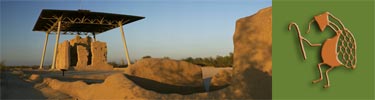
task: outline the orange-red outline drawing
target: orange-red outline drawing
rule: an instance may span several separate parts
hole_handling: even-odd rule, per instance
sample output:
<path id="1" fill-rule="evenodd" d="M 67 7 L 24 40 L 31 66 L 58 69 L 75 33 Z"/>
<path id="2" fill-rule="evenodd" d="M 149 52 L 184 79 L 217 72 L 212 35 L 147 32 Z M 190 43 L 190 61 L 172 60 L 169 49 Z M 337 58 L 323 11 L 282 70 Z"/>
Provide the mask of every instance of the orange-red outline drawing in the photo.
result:
<path id="1" fill-rule="evenodd" d="M 304 60 L 306 60 L 306 54 L 304 48 L 303 42 L 302 40 L 306 41 L 310 46 L 322 46 L 321 51 L 321 57 L 323 62 L 319 63 L 318 66 L 320 77 L 319 79 L 313 81 L 313 83 L 317 83 L 323 80 L 321 68 L 322 65 L 328 65 L 330 68 L 325 71 L 325 74 L 327 82 L 324 86 L 324 88 L 326 88 L 330 87 L 330 83 L 328 74 L 333 68 L 341 66 L 345 66 L 346 68 L 355 69 L 356 67 L 356 60 L 357 62 L 356 54 L 356 43 L 355 39 L 353 35 L 344 25 L 339 19 L 328 12 L 315 16 L 309 23 L 307 33 L 311 32 L 310 31 L 310 27 L 313 22 L 317 23 L 321 32 L 323 32 L 327 26 L 337 33 L 332 37 L 324 41 L 323 45 L 319 44 L 313 44 L 301 35 L 298 25 L 294 22 L 290 23 L 288 28 L 290 32 L 291 31 L 291 27 L 294 26 L 298 34 L 299 41 L 301 49 L 301 50 Z M 329 20 L 329 18 L 333 18 L 336 22 L 338 22 L 341 27 L 341 28 L 333 22 Z"/>

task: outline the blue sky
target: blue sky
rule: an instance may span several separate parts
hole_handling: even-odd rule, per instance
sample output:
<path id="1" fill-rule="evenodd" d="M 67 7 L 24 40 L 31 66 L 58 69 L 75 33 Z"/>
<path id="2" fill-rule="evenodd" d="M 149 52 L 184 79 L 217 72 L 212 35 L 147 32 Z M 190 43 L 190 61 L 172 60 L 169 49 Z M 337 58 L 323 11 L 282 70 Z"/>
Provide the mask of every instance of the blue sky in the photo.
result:
<path id="1" fill-rule="evenodd" d="M 234 32 L 236 20 L 243 17 L 252 15 L 260 9 L 273 5 L 271 0 L 169 0 L 107 0 L 103 1 L 95 0 L 1 0 L 1 60 L 5 61 L 7 65 L 39 65 L 45 36 L 44 32 L 33 32 L 32 29 L 42 9 L 59 9 L 68 10 L 87 9 L 96 12 L 103 12 L 143 16 L 147 18 L 130 24 L 125 25 L 124 28 L 131 60 L 135 60 L 147 55 L 154 57 L 163 57 L 167 56 L 174 59 L 179 59 L 189 57 L 206 57 L 220 55 L 226 55 L 230 52 L 233 52 L 233 43 L 232 37 Z M 97 40 L 107 42 L 108 52 L 108 61 L 113 61 L 118 62 L 125 57 L 121 36 L 119 28 L 116 28 L 96 36 Z M 53 54 L 53 46 L 55 42 L 55 35 L 50 35 L 47 48 L 45 64 L 51 64 Z M 60 42 L 73 38 L 75 35 L 60 35 Z"/>

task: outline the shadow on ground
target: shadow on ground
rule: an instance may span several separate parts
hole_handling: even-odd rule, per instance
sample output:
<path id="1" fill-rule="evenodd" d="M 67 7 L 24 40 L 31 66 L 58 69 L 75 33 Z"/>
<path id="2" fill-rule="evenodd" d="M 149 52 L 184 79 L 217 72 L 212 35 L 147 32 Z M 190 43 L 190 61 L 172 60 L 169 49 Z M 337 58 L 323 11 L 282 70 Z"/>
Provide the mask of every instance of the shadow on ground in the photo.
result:
<path id="1" fill-rule="evenodd" d="M 17 99 L 46 99 L 41 92 L 34 88 L 33 87 L 34 84 L 29 83 L 23 80 L 16 75 L 11 74 L 11 72 L 5 72 L 5 71 L 0 73 L 1 74 L 0 76 L 1 92 L 1 96 L 0 94 L 1 99 L 5 99 L 7 100 L 12 99 L 16 100 Z"/>
<path id="2" fill-rule="evenodd" d="M 152 80 L 139 77 L 130 75 L 124 74 L 125 76 L 136 84 L 145 89 L 154 91 L 160 93 L 164 94 L 175 93 L 184 95 L 196 93 L 201 93 L 206 92 L 204 86 L 203 88 L 203 83 L 201 87 L 183 86 L 179 86 L 162 83 Z M 210 87 L 210 91 L 214 91 L 222 89 L 229 86 L 230 85 L 227 85 L 223 86 L 212 86 Z"/>
<path id="3" fill-rule="evenodd" d="M 244 73 L 242 74 L 245 76 L 252 76 L 247 80 L 244 81 L 250 86 L 248 87 L 251 91 L 249 92 L 251 96 L 255 99 L 272 99 L 272 76 L 270 76 L 266 73 L 258 70 L 254 68 L 250 68 Z"/>
<path id="4" fill-rule="evenodd" d="M 79 78 L 64 77 L 49 77 L 51 78 L 59 80 L 59 81 L 68 82 L 82 81 L 88 84 L 103 83 L 104 81 L 105 80 L 93 79 Z"/>

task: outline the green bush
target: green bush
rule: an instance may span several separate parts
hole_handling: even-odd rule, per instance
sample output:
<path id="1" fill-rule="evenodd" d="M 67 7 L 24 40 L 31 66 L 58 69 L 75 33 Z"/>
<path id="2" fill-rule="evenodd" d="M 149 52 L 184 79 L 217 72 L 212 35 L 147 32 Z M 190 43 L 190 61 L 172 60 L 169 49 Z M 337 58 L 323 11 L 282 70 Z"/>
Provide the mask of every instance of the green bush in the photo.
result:
<path id="1" fill-rule="evenodd" d="M 1 61 L 0 64 L 0 69 L 1 71 L 5 70 L 6 65 L 5 67 L 5 61 Z"/>
<path id="2" fill-rule="evenodd" d="M 153 57 L 150 56 L 143 56 L 142 59 L 151 58 Z"/>
<path id="3" fill-rule="evenodd" d="M 198 65 L 203 66 L 207 66 L 224 67 L 232 67 L 233 63 L 233 53 L 229 53 L 229 55 L 225 56 L 216 56 L 216 58 L 210 57 L 203 58 L 197 57 L 199 58 L 194 58 L 190 57 L 182 59 L 184 61 L 185 61 Z"/>

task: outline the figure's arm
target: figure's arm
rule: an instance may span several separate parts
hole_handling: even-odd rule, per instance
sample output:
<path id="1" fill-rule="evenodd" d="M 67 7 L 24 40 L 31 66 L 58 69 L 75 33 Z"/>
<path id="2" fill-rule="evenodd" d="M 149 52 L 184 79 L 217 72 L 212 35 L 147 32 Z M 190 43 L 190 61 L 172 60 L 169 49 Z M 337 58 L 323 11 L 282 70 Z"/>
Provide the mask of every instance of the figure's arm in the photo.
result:
<path id="1" fill-rule="evenodd" d="M 301 38 L 309 44 L 309 45 L 314 47 L 317 46 L 321 46 L 321 44 L 312 44 L 311 42 L 304 38 Z"/>
<path id="2" fill-rule="evenodd" d="M 298 25 L 295 23 L 293 22 L 289 24 L 288 30 L 290 31 L 293 25 L 294 26 L 295 26 L 298 36 L 299 40 L 302 53 L 302 54 L 304 58 L 305 61 L 307 57 L 306 56 L 305 49 L 304 51 L 304 46 L 302 40 L 306 41 L 310 46 L 319 46 L 322 44 L 312 44 L 306 39 L 301 35 Z"/>

